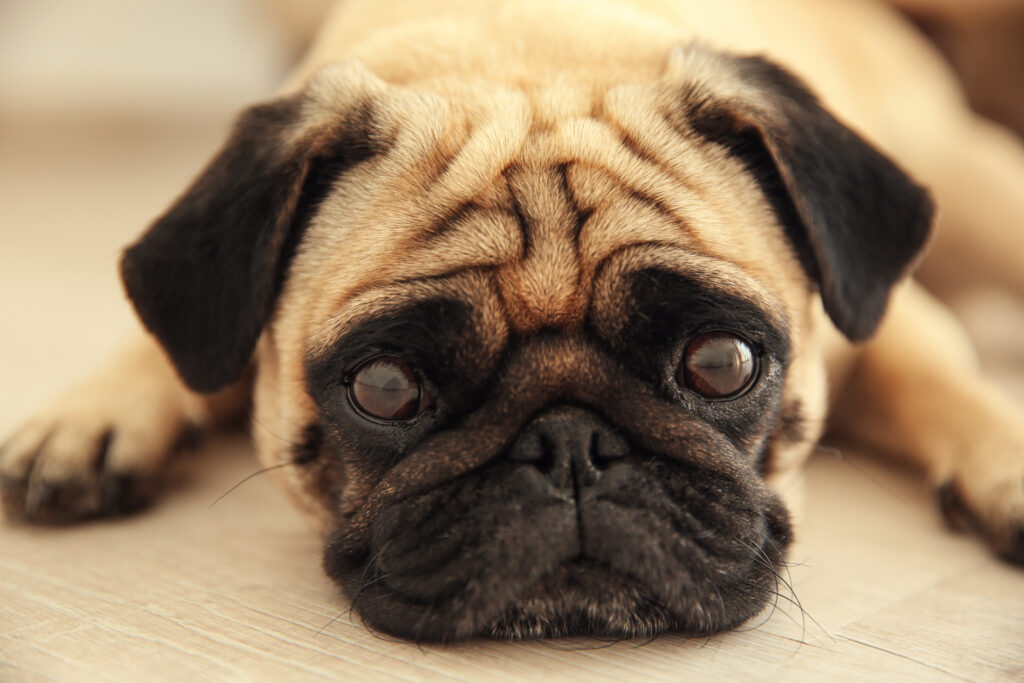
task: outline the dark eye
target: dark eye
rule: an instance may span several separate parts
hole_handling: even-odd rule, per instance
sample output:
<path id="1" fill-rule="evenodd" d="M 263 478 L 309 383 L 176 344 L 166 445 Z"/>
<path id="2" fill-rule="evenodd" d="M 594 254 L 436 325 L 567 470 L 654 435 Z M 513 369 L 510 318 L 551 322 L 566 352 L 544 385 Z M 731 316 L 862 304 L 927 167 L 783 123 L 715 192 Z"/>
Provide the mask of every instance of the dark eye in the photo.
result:
<path id="1" fill-rule="evenodd" d="M 390 421 L 401 421 L 410 420 L 431 405 L 430 397 L 426 394 L 419 377 L 413 368 L 402 359 L 394 356 L 378 356 L 365 362 L 356 369 L 352 375 L 348 390 L 350 401 L 361 412 L 370 417 Z"/>
<path id="2" fill-rule="evenodd" d="M 757 377 L 758 361 L 749 343 L 743 339 L 727 332 L 716 331 L 699 335 L 690 341 L 684 351 L 677 377 L 679 383 L 706 398 L 713 399 L 736 398 L 752 386 Z"/>

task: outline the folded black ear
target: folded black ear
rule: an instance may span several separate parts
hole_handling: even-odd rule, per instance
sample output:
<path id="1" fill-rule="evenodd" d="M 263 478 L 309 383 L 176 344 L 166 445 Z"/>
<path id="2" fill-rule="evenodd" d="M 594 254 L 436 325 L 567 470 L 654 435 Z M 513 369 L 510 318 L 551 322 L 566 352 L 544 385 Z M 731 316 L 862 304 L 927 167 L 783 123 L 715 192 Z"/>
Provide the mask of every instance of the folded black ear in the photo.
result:
<path id="1" fill-rule="evenodd" d="M 194 389 L 209 393 L 240 377 L 267 321 L 304 228 L 339 173 L 377 153 L 378 137 L 373 134 L 373 105 L 366 101 L 337 112 L 328 111 L 306 93 L 249 108 L 240 116 L 226 144 L 174 205 L 122 256 L 121 273 L 125 288 L 144 324 L 163 346 L 185 382 Z"/>
<path id="2" fill-rule="evenodd" d="M 934 210 L 929 194 L 879 151 L 833 117 L 799 79 L 762 57 L 729 57 L 718 54 L 715 67 L 730 81 L 730 88 L 715 87 L 706 76 L 692 82 L 684 94 L 685 114 L 694 132 L 728 148 L 756 178 L 790 239 L 808 276 L 818 284 L 826 312 L 840 331 L 855 342 L 872 336 L 886 308 L 890 290 L 907 273 L 928 239 Z M 693 60 L 693 47 L 677 56 L 682 60 Z M 709 61 L 707 53 L 698 58 L 705 70 Z"/>

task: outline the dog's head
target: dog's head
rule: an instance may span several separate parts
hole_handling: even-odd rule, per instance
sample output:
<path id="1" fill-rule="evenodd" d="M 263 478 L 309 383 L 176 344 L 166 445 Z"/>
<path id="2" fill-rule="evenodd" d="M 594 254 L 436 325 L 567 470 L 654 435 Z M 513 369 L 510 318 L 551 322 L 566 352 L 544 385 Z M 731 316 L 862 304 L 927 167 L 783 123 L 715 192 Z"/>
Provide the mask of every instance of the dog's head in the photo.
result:
<path id="1" fill-rule="evenodd" d="M 187 384 L 207 392 L 231 383 L 255 356 L 257 439 L 265 464 L 286 464 L 283 480 L 326 529 L 325 567 L 371 625 L 416 640 L 579 633 L 633 635 L 672 629 L 702 634 L 733 627 L 757 612 L 772 595 L 790 532 L 786 509 L 765 478 L 803 456 L 820 433 L 824 398 L 821 310 L 852 341 L 867 338 L 879 323 L 891 288 L 905 273 L 929 233 L 930 199 L 887 159 L 834 119 L 794 77 L 763 59 L 727 57 L 701 49 L 680 49 L 663 78 L 650 82 L 574 89 L 561 82 L 528 90 L 454 91 L 430 94 L 386 85 L 356 65 L 329 68 L 298 94 L 244 112 L 227 144 L 189 190 L 123 257 L 123 279 L 141 318 L 165 348 Z"/>

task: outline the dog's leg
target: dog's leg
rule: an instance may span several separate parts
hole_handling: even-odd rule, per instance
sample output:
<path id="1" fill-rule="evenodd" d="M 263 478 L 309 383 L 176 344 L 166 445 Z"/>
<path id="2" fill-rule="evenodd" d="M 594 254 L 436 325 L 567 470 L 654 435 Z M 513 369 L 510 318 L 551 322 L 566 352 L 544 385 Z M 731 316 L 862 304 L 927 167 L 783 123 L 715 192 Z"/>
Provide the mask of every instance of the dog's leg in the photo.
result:
<path id="1" fill-rule="evenodd" d="M 987 285 L 1006 288 L 1024 300 L 1024 145 L 1013 133 L 979 117 L 967 114 L 951 127 L 945 138 L 946 144 L 933 144 L 925 151 L 918 149 L 914 169 L 934 191 L 939 203 L 939 223 L 935 239 L 918 274 L 918 279 L 945 298 L 964 286 Z"/>
<path id="2" fill-rule="evenodd" d="M 0 448 L 0 479 L 4 510 L 10 518 L 39 522 L 65 522 L 132 511 L 144 505 L 153 495 L 160 474 L 169 457 L 202 430 L 232 417 L 243 409 L 249 393 L 246 379 L 214 395 L 203 396 L 187 390 L 164 355 L 152 339 L 139 335 L 104 366 L 65 393 L 11 436 Z"/>
<path id="3" fill-rule="evenodd" d="M 943 510 L 953 522 L 968 522 L 979 530 L 1000 554 L 1017 562 L 1024 562 L 1024 409 L 981 374 L 971 346 L 961 326 L 946 309 L 915 283 L 908 283 L 894 295 L 889 312 L 876 336 L 863 347 L 847 386 L 833 413 L 833 429 L 891 453 L 906 456 L 924 468 L 937 493 Z"/>

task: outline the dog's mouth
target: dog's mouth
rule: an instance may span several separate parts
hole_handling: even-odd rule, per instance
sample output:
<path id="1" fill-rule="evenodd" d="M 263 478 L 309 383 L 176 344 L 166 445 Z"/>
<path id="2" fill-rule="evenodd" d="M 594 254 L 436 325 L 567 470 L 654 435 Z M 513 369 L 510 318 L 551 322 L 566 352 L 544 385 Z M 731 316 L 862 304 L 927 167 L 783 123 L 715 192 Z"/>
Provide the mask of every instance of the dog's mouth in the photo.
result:
<path id="1" fill-rule="evenodd" d="M 507 606 L 503 613 L 482 629 L 482 634 L 501 639 L 515 639 L 585 635 L 615 638 L 645 637 L 666 631 L 690 631 L 689 625 L 681 623 L 672 609 L 656 600 L 643 584 L 611 569 L 605 564 L 580 556 L 557 568 Z"/>
<path id="2" fill-rule="evenodd" d="M 416 641 L 448 641 L 480 636 L 511 638 L 586 635 L 617 638 L 650 636 L 665 631 L 703 635 L 733 628 L 758 613 L 774 594 L 777 574 L 790 534 L 785 508 L 756 476 L 744 477 L 658 459 L 628 456 L 605 468 L 595 481 L 566 490 L 550 486 L 535 467 L 505 460 L 383 509 L 373 521 L 364 543 L 353 544 L 351 536 L 339 530 L 326 548 L 325 568 L 345 589 L 368 626 Z"/>

